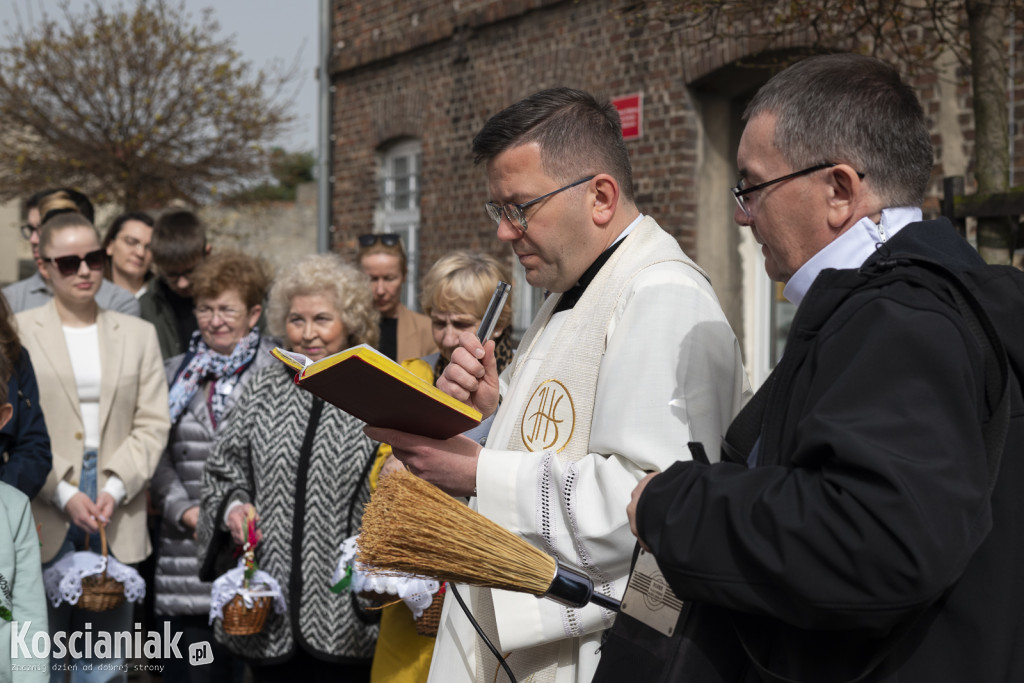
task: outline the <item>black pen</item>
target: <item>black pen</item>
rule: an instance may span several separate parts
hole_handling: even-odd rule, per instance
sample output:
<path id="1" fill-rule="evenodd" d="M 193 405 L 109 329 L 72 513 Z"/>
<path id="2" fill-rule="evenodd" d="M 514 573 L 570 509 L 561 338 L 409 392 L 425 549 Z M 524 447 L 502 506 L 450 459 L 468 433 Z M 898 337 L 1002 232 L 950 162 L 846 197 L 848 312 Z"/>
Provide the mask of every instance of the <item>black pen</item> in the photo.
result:
<path id="1" fill-rule="evenodd" d="M 511 289 L 511 285 L 503 281 L 499 281 L 486 310 L 477 331 L 477 337 L 482 343 L 487 341 L 493 333 L 502 309 L 506 301 Z"/>

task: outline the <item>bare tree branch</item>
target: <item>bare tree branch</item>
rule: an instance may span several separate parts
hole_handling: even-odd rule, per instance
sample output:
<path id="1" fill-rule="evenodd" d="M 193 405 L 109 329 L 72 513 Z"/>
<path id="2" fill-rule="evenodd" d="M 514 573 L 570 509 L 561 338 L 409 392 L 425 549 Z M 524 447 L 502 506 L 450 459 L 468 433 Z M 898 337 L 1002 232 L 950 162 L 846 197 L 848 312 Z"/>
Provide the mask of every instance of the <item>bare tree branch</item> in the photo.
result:
<path id="1" fill-rule="evenodd" d="M 287 92 L 298 70 L 265 72 L 240 59 L 232 39 L 223 37 L 211 11 L 206 10 L 196 19 L 185 12 L 183 0 L 136 0 L 132 6 L 106 9 L 97 1 L 77 15 L 64 0 L 59 20 L 44 15 L 38 23 L 27 27 L 20 21 L 0 52 L 0 199 L 19 197 L 51 185 L 76 185 L 99 200 L 114 200 L 129 208 L 157 205 L 175 197 L 198 201 L 241 186 L 247 180 L 265 177 L 268 169 L 267 147 L 294 121 Z"/>

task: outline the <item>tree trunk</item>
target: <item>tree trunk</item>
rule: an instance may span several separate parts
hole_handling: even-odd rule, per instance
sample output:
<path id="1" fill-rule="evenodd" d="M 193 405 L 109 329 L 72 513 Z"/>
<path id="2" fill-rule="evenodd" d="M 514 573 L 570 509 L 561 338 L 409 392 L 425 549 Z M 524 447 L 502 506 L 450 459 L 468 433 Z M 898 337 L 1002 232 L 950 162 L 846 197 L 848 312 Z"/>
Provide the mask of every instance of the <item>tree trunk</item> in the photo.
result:
<path id="1" fill-rule="evenodd" d="M 1009 190 L 1008 109 L 1008 58 L 1005 41 L 1011 15 L 1008 0 L 967 0 L 966 5 L 970 43 L 973 90 L 973 106 L 975 121 L 975 173 L 978 194 L 1000 193 Z M 1009 263 L 1012 252 L 1011 238 L 1013 234 L 1009 218 L 979 218 L 978 223 L 978 248 L 982 256 L 990 263 Z"/>

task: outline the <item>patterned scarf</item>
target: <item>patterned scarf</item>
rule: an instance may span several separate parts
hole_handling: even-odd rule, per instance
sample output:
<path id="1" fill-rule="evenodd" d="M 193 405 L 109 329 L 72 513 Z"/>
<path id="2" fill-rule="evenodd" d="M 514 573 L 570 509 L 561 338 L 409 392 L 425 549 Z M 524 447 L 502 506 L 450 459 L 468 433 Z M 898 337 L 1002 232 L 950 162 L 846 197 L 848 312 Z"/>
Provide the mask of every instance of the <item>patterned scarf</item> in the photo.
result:
<path id="1" fill-rule="evenodd" d="M 194 332 L 191 338 L 188 352 L 184 358 L 169 392 L 170 423 L 175 424 L 190 403 L 203 381 L 212 380 L 210 398 L 208 402 L 212 423 L 215 429 L 223 414 L 229 398 L 242 373 L 252 363 L 260 343 L 259 328 L 255 327 L 238 342 L 230 355 L 222 355 L 212 350 L 202 339 L 200 331 Z"/>
<path id="2" fill-rule="evenodd" d="M 512 359 L 515 351 L 512 341 L 511 329 L 508 328 L 497 338 L 494 352 L 497 368 L 497 372 L 500 374 Z M 449 360 L 439 353 L 433 369 L 435 382 L 443 373 L 445 368 L 448 364 Z"/>

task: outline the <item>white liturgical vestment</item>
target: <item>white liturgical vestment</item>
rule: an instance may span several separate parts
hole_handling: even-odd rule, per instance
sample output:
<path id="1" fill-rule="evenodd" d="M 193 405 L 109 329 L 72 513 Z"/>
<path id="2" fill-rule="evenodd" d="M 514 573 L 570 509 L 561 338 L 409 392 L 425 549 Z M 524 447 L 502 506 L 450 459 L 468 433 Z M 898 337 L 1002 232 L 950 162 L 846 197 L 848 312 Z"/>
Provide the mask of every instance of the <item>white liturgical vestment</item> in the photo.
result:
<path id="1" fill-rule="evenodd" d="M 627 580 L 634 543 L 625 512 L 634 486 L 649 471 L 662 471 L 677 460 L 689 458 L 688 442 L 701 441 L 710 457 L 717 458 L 722 436 L 742 403 L 747 386 L 737 342 L 705 275 L 680 249 L 677 242 L 648 217 L 639 222 L 602 267 L 573 309 L 552 315 L 560 295 L 551 295 L 523 338 L 516 357 L 502 376 L 502 400 L 477 467 L 477 496 L 469 503 L 483 514 L 568 565 L 591 576 L 597 591 L 620 599 Z M 615 614 L 592 605 L 578 610 L 527 594 L 459 587 L 471 611 L 522 683 L 589 683 L 598 664 L 601 633 L 612 625 Z M 454 599 L 446 599 L 430 673 L 430 683 L 490 682 L 507 680 L 497 661 L 477 635 Z"/>

